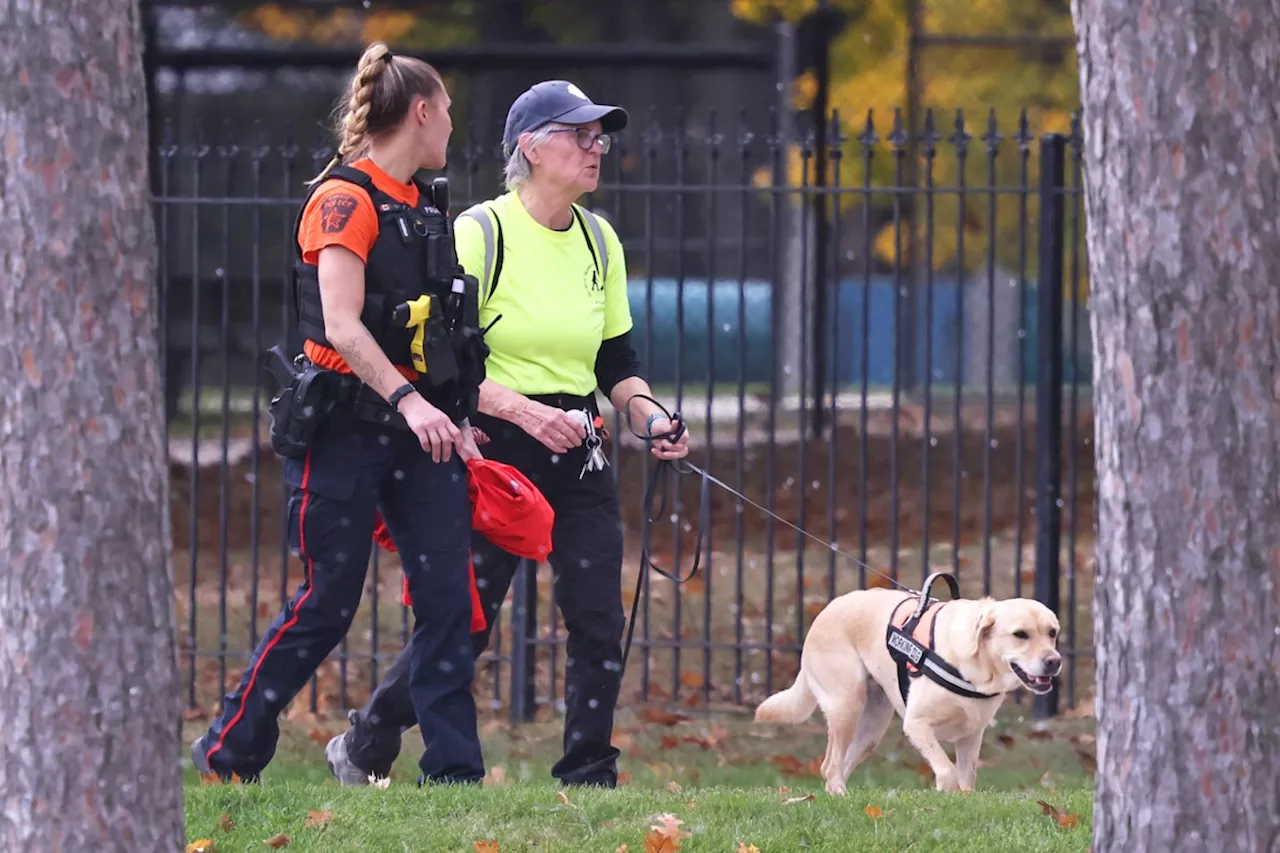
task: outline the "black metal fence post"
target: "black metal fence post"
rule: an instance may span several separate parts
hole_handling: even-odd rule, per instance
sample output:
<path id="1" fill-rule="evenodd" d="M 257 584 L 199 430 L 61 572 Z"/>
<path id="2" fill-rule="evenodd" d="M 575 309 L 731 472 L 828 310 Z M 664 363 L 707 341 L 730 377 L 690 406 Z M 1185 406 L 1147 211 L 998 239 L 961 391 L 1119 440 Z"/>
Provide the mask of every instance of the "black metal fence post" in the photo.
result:
<path id="1" fill-rule="evenodd" d="M 1041 139 L 1037 296 L 1038 300 L 1038 335 L 1036 402 L 1037 506 L 1035 597 L 1057 614 L 1060 610 L 1060 561 L 1061 515 L 1060 502 L 1062 469 L 1061 453 L 1063 380 L 1064 254 L 1065 246 L 1064 223 L 1065 157 L 1066 139 L 1062 134 L 1044 134 Z M 1058 690 L 1034 699 L 1034 714 L 1037 720 L 1057 716 L 1059 703 Z"/>
<path id="2" fill-rule="evenodd" d="M 512 723 L 530 722 L 534 720 L 536 703 L 535 674 L 536 670 L 537 578 L 537 564 L 522 558 L 513 583 L 512 600 L 509 716 Z"/>

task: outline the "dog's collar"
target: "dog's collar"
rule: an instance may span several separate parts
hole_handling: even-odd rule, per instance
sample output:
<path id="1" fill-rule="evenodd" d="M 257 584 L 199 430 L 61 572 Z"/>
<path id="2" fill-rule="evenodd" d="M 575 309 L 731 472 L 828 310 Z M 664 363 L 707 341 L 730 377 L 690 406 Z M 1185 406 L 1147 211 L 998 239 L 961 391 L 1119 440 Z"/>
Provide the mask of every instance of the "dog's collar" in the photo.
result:
<path id="1" fill-rule="evenodd" d="M 939 572 L 929 576 L 916 598 L 917 606 L 899 625 L 899 611 L 913 599 L 904 599 L 894 610 L 887 627 L 886 642 L 891 658 L 897 663 L 899 684 L 902 700 L 906 703 L 910 687 L 910 680 L 923 674 L 949 691 L 967 698 L 984 699 L 1001 695 L 981 692 L 954 667 L 934 651 L 936 619 L 939 612 L 949 603 L 934 599 L 928 594 L 931 587 L 939 578 L 944 579 L 950 589 L 952 602 L 959 598 L 958 584 L 952 575 Z"/>

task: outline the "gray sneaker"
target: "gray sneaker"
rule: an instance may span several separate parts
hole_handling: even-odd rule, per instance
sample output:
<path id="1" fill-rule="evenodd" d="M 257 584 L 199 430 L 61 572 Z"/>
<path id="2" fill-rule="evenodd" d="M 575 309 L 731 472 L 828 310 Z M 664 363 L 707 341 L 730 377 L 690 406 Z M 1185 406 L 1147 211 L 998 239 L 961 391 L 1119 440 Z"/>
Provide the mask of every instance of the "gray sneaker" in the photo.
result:
<path id="1" fill-rule="evenodd" d="M 206 775 L 210 774 L 211 770 L 207 760 L 205 747 L 203 745 L 203 736 L 199 736 L 193 741 L 190 748 L 192 761 L 195 768 L 199 773 Z"/>
<path id="2" fill-rule="evenodd" d="M 328 742 L 325 752 L 328 766 L 340 785 L 345 786 L 365 786 L 369 784 L 369 775 L 354 764 L 348 754 L 346 742 L 346 732 L 334 737 Z"/>

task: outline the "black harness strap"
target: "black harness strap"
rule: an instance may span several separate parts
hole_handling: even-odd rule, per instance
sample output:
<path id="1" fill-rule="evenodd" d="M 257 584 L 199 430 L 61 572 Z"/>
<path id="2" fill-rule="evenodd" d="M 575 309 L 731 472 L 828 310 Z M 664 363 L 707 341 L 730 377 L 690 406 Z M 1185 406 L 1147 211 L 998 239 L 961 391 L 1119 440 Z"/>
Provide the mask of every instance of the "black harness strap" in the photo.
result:
<path id="1" fill-rule="evenodd" d="M 967 698 L 992 698 L 998 694 L 981 693 L 955 668 L 934 652 L 937 611 L 933 614 L 927 645 L 922 645 L 914 636 L 920 621 L 930 609 L 937 607 L 939 611 L 948 604 L 931 597 L 929 591 L 934 583 L 941 578 L 947 583 L 953 601 L 959 598 L 958 582 L 952 574 L 937 572 L 929 576 L 918 595 L 917 607 L 899 629 L 896 624 L 898 611 L 912 600 L 907 598 L 896 607 L 887 626 L 886 643 L 890 654 L 897 664 L 900 691 L 903 702 L 907 701 L 911 679 L 923 674 L 950 691 Z"/>

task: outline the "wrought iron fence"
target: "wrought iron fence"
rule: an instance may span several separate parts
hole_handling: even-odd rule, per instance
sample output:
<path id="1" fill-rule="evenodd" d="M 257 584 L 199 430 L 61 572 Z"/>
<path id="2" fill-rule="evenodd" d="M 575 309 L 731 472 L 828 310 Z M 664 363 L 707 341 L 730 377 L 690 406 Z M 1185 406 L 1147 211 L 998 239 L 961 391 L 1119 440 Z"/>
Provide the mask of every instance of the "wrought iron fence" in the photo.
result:
<path id="1" fill-rule="evenodd" d="M 937 567 L 955 572 L 965 595 L 1035 595 L 1062 614 L 1067 665 L 1061 695 L 1073 706 L 1092 690 L 1091 619 L 1093 500 L 1089 356 L 1080 203 L 1080 132 L 1040 134 L 1026 113 L 1001 126 L 993 115 L 972 126 L 961 113 L 929 114 L 920 133 L 909 136 L 899 115 L 804 127 L 773 111 L 765 122 L 709 114 L 666 127 L 636 119 L 607 158 L 607 179 L 586 203 L 613 222 L 625 244 L 631 304 L 643 361 L 659 396 L 684 414 L 696 438 L 693 459 L 750 500 L 713 489 L 708 519 L 699 519 L 696 483 L 677 477 L 663 518 L 653 519 L 649 542 L 657 564 L 685 568 L 702 522 L 702 572 L 683 586 L 651 575 L 645 586 L 622 699 L 694 708 L 747 708 L 790 681 L 807 623 L 836 594 L 885 582 L 876 571 L 911 584 Z M 286 298 L 293 223 L 306 181 L 331 157 L 319 139 L 270 140 L 253 127 L 176 137 L 166 131 L 155 151 L 177 571 L 188 704 L 209 708 L 235 679 L 261 631 L 302 577 L 286 543 L 280 466 L 266 442 L 266 403 L 274 389 L 256 366 L 265 348 L 296 336 Z M 557 708 L 563 636 L 546 567 L 523 567 L 478 675 L 491 711 L 524 721 Z M 352 632 L 326 661 L 296 706 L 319 712 L 359 705 L 410 632 L 395 556 L 376 552 Z M 610 456 L 624 496 L 626 601 L 636 585 L 648 463 L 615 414 Z M 457 209 L 498 192 L 500 164 L 491 136 L 466 128 L 455 136 L 448 167 Z M 1041 716 L 1060 710 L 1056 695 L 1035 701 Z"/>

